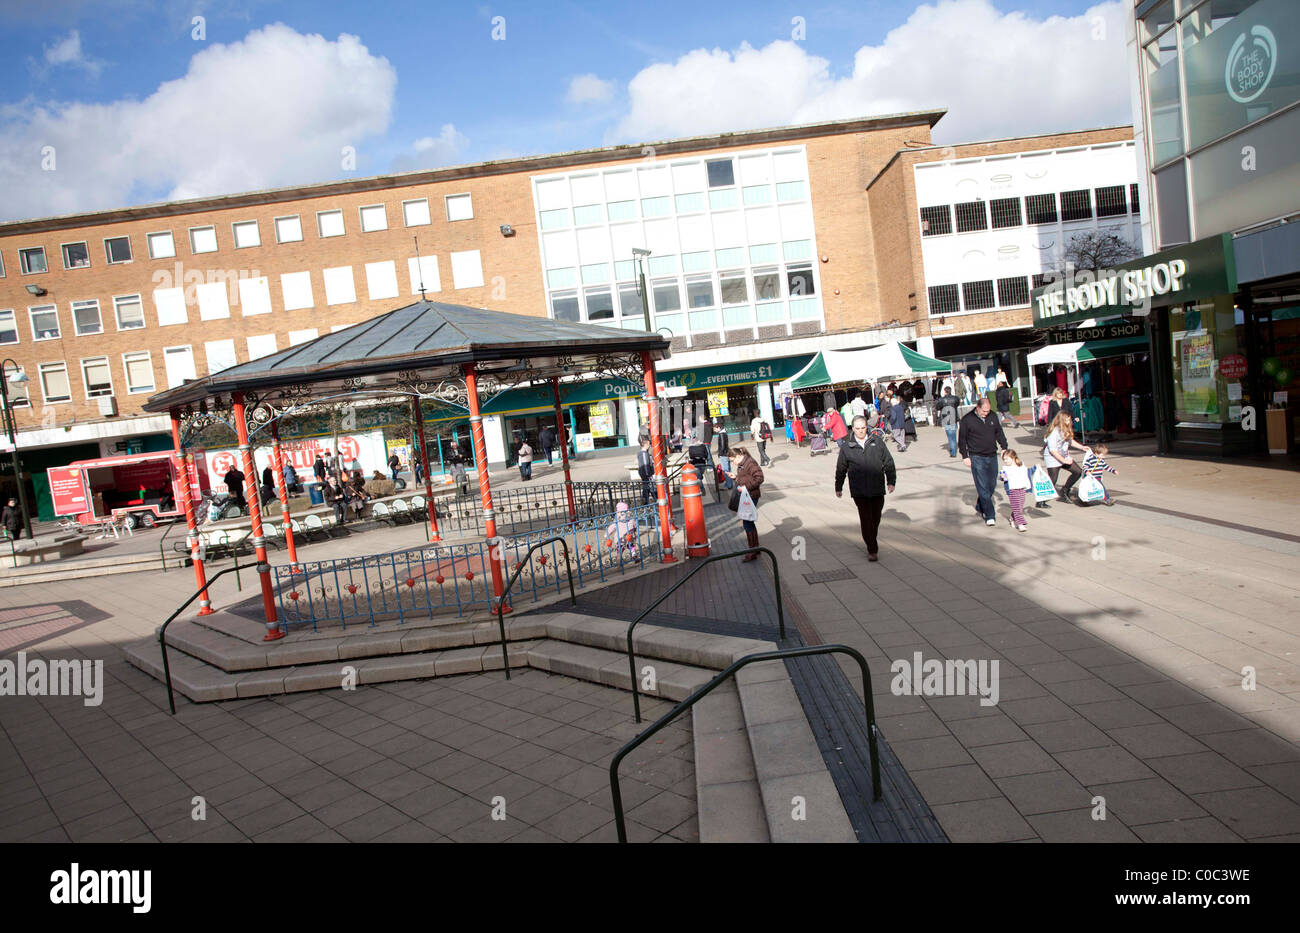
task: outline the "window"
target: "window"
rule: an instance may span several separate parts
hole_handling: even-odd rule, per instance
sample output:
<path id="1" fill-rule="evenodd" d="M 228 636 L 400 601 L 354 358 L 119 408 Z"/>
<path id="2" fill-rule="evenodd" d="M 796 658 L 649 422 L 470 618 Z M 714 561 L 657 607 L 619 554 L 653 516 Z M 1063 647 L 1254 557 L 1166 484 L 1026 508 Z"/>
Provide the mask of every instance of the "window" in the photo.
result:
<path id="1" fill-rule="evenodd" d="M 551 295 L 551 309 L 553 319 L 559 321 L 578 322 L 580 318 L 578 299 L 576 292 L 559 292 Z"/>
<path id="2" fill-rule="evenodd" d="M 68 376 L 66 364 L 61 362 L 39 364 L 39 375 L 44 400 L 47 404 L 71 401 L 70 381 Z"/>
<path id="3" fill-rule="evenodd" d="M 189 234 L 192 253 L 197 254 L 216 252 L 218 248 L 216 233 L 213 226 L 189 228 Z"/>
<path id="4" fill-rule="evenodd" d="M 314 302 L 309 271 L 281 274 L 281 281 L 284 310 L 293 310 L 304 309 L 313 307 Z M 245 309 L 245 315 L 250 313 Z"/>
<path id="5" fill-rule="evenodd" d="M 643 318 L 644 312 L 642 301 L 637 285 L 633 284 L 620 284 L 618 289 L 620 314 L 625 317 Z"/>
<path id="6" fill-rule="evenodd" d="M 636 210 L 635 201 L 629 200 L 624 201 L 608 202 L 606 206 L 608 217 L 610 222 L 635 219 L 636 215 Z"/>
<path id="7" fill-rule="evenodd" d="M 113 298 L 116 322 L 118 331 L 126 330 L 142 329 L 145 325 L 141 296 L 137 295 L 121 296 Z"/>
<path id="8" fill-rule="evenodd" d="M 771 185 L 761 185 L 749 186 L 742 188 L 742 199 L 745 206 L 757 206 L 772 203 Z"/>
<path id="9" fill-rule="evenodd" d="M 643 198 L 641 201 L 641 209 L 643 218 L 651 218 L 665 216 L 670 213 L 671 199 L 667 196 L 657 196 L 659 197 Z"/>
<path id="10" fill-rule="evenodd" d="M 756 299 L 760 301 L 777 300 L 781 298 L 780 274 L 774 269 L 756 270 L 754 274 L 754 282 Z"/>
<path id="11" fill-rule="evenodd" d="M 994 307 L 995 302 L 994 295 L 994 288 L 992 280 L 985 280 L 981 281 L 962 283 L 962 297 L 965 310 L 980 310 Z"/>
<path id="12" fill-rule="evenodd" d="M 43 273 L 48 271 L 43 247 L 19 249 L 20 267 L 22 274 L 32 274 Z"/>
<path id="13" fill-rule="evenodd" d="M 743 272 L 720 274 L 720 285 L 721 301 L 723 305 L 748 304 L 748 291 L 746 278 Z"/>
<path id="14" fill-rule="evenodd" d="M 445 199 L 446 212 L 448 221 L 456 221 L 472 219 L 473 215 L 472 199 L 470 194 L 449 195 Z"/>
<path id="15" fill-rule="evenodd" d="M 588 321 L 608 320 L 614 318 L 614 312 L 612 294 L 608 288 L 587 289 L 584 294 Z"/>
<path id="16" fill-rule="evenodd" d="M 414 295 L 419 294 L 422 289 L 426 292 L 440 292 L 440 279 L 437 256 L 421 256 L 418 260 L 413 257 L 408 259 L 408 268 L 410 284 L 410 293 Z"/>
<path id="17" fill-rule="evenodd" d="M 655 281 L 652 286 L 653 308 L 657 313 L 676 311 L 681 310 L 681 298 L 678 283 L 675 279 Z"/>
<path id="18" fill-rule="evenodd" d="M 402 202 L 404 223 L 406 227 L 425 225 L 429 225 L 431 222 L 428 199 L 417 199 Z"/>
<path id="19" fill-rule="evenodd" d="M 150 257 L 154 259 L 163 258 L 171 258 L 175 256 L 174 240 L 171 232 L 148 233 L 146 238 Z"/>
<path id="20" fill-rule="evenodd" d="M 988 223 L 986 205 L 982 200 L 973 202 L 959 203 L 955 205 L 957 232 L 969 232 L 987 229 Z"/>
<path id="21" fill-rule="evenodd" d="M 715 307 L 716 303 L 714 290 L 711 276 L 705 277 L 689 277 L 686 281 L 687 304 L 690 309 Z"/>
<path id="22" fill-rule="evenodd" d="M 29 308 L 29 314 L 34 340 L 57 339 L 60 335 L 60 328 L 56 309 L 54 305 Z"/>
<path id="23" fill-rule="evenodd" d="M 183 288 L 177 287 L 166 289 L 156 289 L 153 294 L 159 325 L 164 326 L 183 324 L 188 322 L 187 311 Z"/>
<path id="24" fill-rule="evenodd" d="M 15 313 L 12 309 L 0 311 L 0 345 L 7 345 L 19 343 L 19 337 L 16 322 Z"/>
<path id="25" fill-rule="evenodd" d="M 1051 194 L 1029 196 L 1025 198 L 1026 218 L 1027 224 L 1057 223 L 1056 195 Z"/>
<path id="26" fill-rule="evenodd" d="M 370 300 L 379 300 L 399 297 L 399 289 L 395 262 L 390 260 L 381 262 L 369 263 L 365 265 L 368 294 Z"/>
<path id="27" fill-rule="evenodd" d="M 205 342 L 208 374 L 213 374 L 233 366 L 237 363 L 234 340 L 232 339 Z"/>
<path id="28" fill-rule="evenodd" d="M 450 253 L 454 288 L 459 289 L 464 288 L 481 287 L 484 283 L 479 249 L 460 252 L 454 252 Z"/>
<path id="29" fill-rule="evenodd" d="M 578 226 L 593 225 L 602 223 L 604 219 L 604 213 L 602 204 L 586 205 L 574 207 L 574 223 Z"/>
<path id="30" fill-rule="evenodd" d="M 111 396 L 113 392 L 110 365 L 106 356 L 81 360 L 81 369 L 87 398 L 91 398 L 103 396 Z"/>
<path id="31" fill-rule="evenodd" d="M 933 286 L 928 287 L 929 310 L 931 315 L 942 315 L 956 313 L 960 309 L 958 297 L 958 286 L 954 284 Z"/>
<path id="32" fill-rule="evenodd" d="M 929 236 L 949 234 L 953 231 L 951 209 L 950 205 L 944 205 L 920 208 L 922 236 Z"/>
<path id="33" fill-rule="evenodd" d="M 686 194 L 679 194 L 675 196 L 676 209 L 678 214 L 683 214 L 697 212 L 701 212 L 705 210 L 705 200 L 703 192 Z"/>
<path id="34" fill-rule="evenodd" d="M 270 355 L 277 351 L 277 342 L 275 333 L 274 334 L 256 335 L 247 337 L 247 346 L 250 361 Z"/>
<path id="35" fill-rule="evenodd" d="M 1056 281 L 1057 277 L 1056 273 L 1051 271 L 1038 274 L 1034 274 L 1031 278 L 1031 288 L 1036 290 Z"/>
<path id="36" fill-rule="evenodd" d="M 570 226 L 570 212 L 568 208 L 559 208 L 550 210 L 540 211 L 540 215 L 541 228 L 544 230 L 558 229 Z"/>
<path id="37" fill-rule="evenodd" d="M 785 202 L 797 200 L 802 200 L 806 198 L 806 187 L 804 181 L 791 181 L 778 183 L 776 187 L 777 200 L 780 202 Z"/>
<path id="38" fill-rule="evenodd" d="M 107 261 L 111 264 L 131 262 L 132 256 L 129 237 L 123 237 L 105 238 L 104 242 Z"/>
<path id="39" fill-rule="evenodd" d="M 372 232 L 386 230 L 387 226 L 386 209 L 384 205 L 375 205 L 360 207 L 360 216 L 361 228 L 363 232 Z"/>
<path id="40" fill-rule="evenodd" d="M 147 350 L 123 354 L 123 362 L 128 394 L 151 393 L 155 391 L 154 378 L 150 353 Z"/>
<path id="41" fill-rule="evenodd" d="M 1091 192 L 1087 189 L 1061 192 L 1061 215 L 1063 221 L 1072 221 L 1090 219 L 1093 215 L 1092 211 Z"/>
<path id="42" fill-rule="evenodd" d="M 356 301 L 355 285 L 351 266 L 323 269 L 323 275 L 327 305 L 334 305 L 352 303 Z"/>
<path id="43" fill-rule="evenodd" d="M 735 185 L 734 166 L 732 159 L 707 161 L 706 164 L 708 184 L 711 189 Z"/>
<path id="44" fill-rule="evenodd" d="M 246 221 L 232 224 L 232 230 L 235 248 L 246 248 L 260 246 L 260 231 L 257 221 Z"/>
<path id="45" fill-rule="evenodd" d="M 1029 301 L 1028 279 L 1024 276 L 1009 277 L 997 280 L 998 305 L 1005 307 L 1027 305 Z"/>
<path id="46" fill-rule="evenodd" d="M 322 238 L 341 236 L 345 234 L 345 227 L 342 209 L 317 212 L 318 230 L 318 235 Z"/>
<path id="47" fill-rule="evenodd" d="M 1132 214 L 1136 215 L 1140 215 L 1139 187 L 1137 183 L 1130 184 L 1130 209 Z"/>
<path id="48" fill-rule="evenodd" d="M 169 389 L 181 385 L 184 381 L 195 379 L 196 375 L 192 350 L 190 346 L 164 348 L 164 364 Z"/>
<path id="49" fill-rule="evenodd" d="M 298 214 L 293 216 L 279 217 L 274 220 L 277 242 L 282 243 L 301 241 L 302 237 L 301 223 Z"/>
<path id="50" fill-rule="evenodd" d="M 1099 188 L 1095 190 L 1097 210 L 1097 217 L 1103 217 L 1114 216 L 1128 214 L 1128 209 L 1125 188 L 1122 184 L 1116 186 Z"/>
<path id="51" fill-rule="evenodd" d="M 990 202 L 990 209 L 993 230 L 1020 226 L 1022 222 L 1020 198 L 1006 198 L 1004 199 L 995 199 Z"/>
<path id="52" fill-rule="evenodd" d="M 77 336 L 100 334 L 103 330 L 98 300 L 72 301 L 71 306 L 74 322 L 74 330 Z"/>
<path id="53" fill-rule="evenodd" d="M 75 243 L 63 244 L 61 248 L 65 269 L 84 268 L 90 266 L 88 247 L 85 241 Z"/>
<path id="54" fill-rule="evenodd" d="M 788 294 L 793 297 L 807 297 L 815 294 L 815 286 L 812 268 L 810 263 L 787 266 Z"/>

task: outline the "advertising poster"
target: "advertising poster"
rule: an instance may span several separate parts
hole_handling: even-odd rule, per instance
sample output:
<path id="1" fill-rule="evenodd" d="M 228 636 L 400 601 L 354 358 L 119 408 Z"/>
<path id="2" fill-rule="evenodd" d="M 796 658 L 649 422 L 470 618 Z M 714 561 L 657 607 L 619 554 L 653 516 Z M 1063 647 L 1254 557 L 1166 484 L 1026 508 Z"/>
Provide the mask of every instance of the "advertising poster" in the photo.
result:
<path id="1" fill-rule="evenodd" d="M 1211 364 L 1214 357 L 1213 350 L 1213 339 L 1211 335 L 1190 336 L 1185 339 L 1182 346 L 1183 358 L 1183 371 L 1185 379 L 1206 379 L 1212 377 Z"/>
<path id="2" fill-rule="evenodd" d="M 578 453 L 590 452 L 594 451 L 594 442 L 592 433 L 579 433 L 574 435 L 575 448 Z"/>
<path id="3" fill-rule="evenodd" d="M 707 400 L 709 416 L 714 418 L 721 417 L 725 417 L 729 415 L 728 399 L 728 390 L 725 388 L 708 390 L 707 395 Z"/>
<path id="4" fill-rule="evenodd" d="M 82 469 L 78 468 L 63 467 L 49 470 L 47 472 L 54 513 L 59 516 L 80 514 L 89 510 L 84 490 Z"/>
<path id="5" fill-rule="evenodd" d="M 588 406 L 590 433 L 593 438 L 602 438 L 614 436 L 615 431 L 614 424 L 614 412 L 612 404 L 607 402 L 603 402 Z"/>
<path id="6" fill-rule="evenodd" d="M 339 434 L 338 447 L 346 467 L 354 458 L 360 461 L 364 475 L 369 476 L 374 469 L 386 473 L 386 462 L 389 455 L 382 430 L 363 433 Z M 281 443 L 282 458 L 293 464 L 301 479 L 308 482 L 313 481 L 312 468 L 317 455 L 334 450 L 334 438 L 328 435 Z M 217 493 L 227 492 L 223 478 L 239 459 L 239 451 L 235 448 L 207 450 L 205 454 L 212 490 Z M 254 451 L 255 468 L 260 482 L 261 471 L 270 463 L 270 449 L 259 445 Z"/>

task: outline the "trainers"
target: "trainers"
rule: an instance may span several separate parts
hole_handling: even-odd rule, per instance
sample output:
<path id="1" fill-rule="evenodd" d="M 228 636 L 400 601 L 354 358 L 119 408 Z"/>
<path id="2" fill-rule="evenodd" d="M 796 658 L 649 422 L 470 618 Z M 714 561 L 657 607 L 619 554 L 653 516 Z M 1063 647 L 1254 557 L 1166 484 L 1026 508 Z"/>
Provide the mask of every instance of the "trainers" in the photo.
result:
<path id="1" fill-rule="evenodd" d="M 1018 532 L 1027 532 L 1027 524 L 1022 524 L 1015 527 Z"/>
<path id="2" fill-rule="evenodd" d="M 878 562 L 878 553 L 868 553 L 868 562 Z"/>
<path id="3" fill-rule="evenodd" d="M 991 527 L 996 525 L 996 521 L 992 518 L 988 518 L 985 522 L 986 526 L 990 526 Z"/>

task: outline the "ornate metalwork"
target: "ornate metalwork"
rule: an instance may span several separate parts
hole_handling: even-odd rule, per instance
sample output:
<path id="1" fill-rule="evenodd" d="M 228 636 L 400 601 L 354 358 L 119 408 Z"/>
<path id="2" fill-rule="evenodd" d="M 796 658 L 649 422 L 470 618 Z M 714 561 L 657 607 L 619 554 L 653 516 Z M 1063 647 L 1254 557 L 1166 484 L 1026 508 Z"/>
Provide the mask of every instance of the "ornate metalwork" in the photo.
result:
<path id="1" fill-rule="evenodd" d="M 532 359 L 517 359 L 512 366 L 501 370 L 486 370 L 481 367 L 478 371 L 480 391 L 494 396 L 500 392 L 543 379 L 543 375 L 536 369 Z"/>
<path id="2" fill-rule="evenodd" d="M 627 380 L 637 386 L 644 386 L 644 371 L 642 361 L 639 355 L 633 354 L 612 354 L 598 356 L 591 366 L 589 371 L 596 373 L 598 377 L 608 377 Z"/>

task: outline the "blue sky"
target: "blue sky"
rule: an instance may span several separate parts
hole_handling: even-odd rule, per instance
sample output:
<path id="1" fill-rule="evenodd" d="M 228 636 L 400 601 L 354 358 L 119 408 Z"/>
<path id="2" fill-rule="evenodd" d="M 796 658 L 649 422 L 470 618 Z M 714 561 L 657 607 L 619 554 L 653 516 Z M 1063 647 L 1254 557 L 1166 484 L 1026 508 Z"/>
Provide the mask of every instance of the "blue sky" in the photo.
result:
<path id="1" fill-rule="evenodd" d="M 950 108 L 934 135 L 945 143 L 1130 122 L 1121 4 L 1046 0 L 951 0 L 809 4 L 783 2 L 614 4 L 585 2 L 428 4 L 404 3 L 337 4 L 212 0 L 173 4 L 140 0 L 57 0 L 13 11 L 0 42 L 0 186 L 13 193 L 0 207 L 1 220 L 503 157 L 936 106 Z M 493 40 L 494 17 L 504 17 L 505 40 Z M 203 15 L 205 36 L 195 40 L 192 16 Z M 355 168 L 338 158 L 344 146 L 356 151 Z M 53 172 L 41 161 L 49 146 L 57 161 Z"/>

